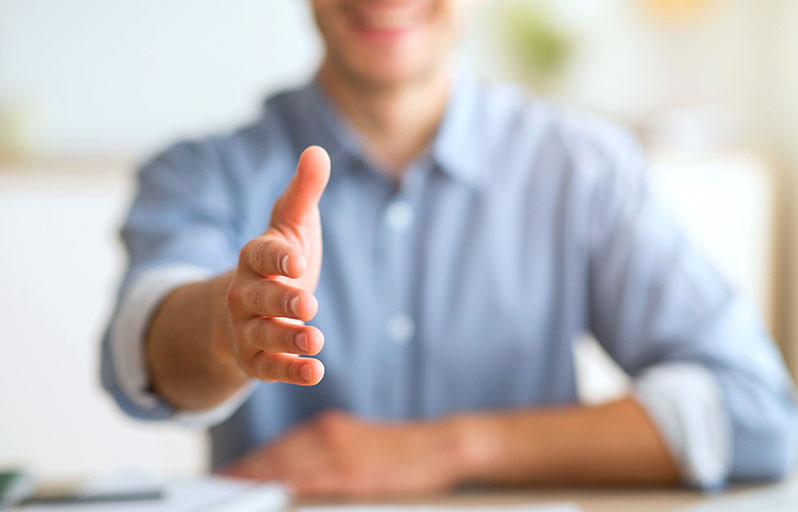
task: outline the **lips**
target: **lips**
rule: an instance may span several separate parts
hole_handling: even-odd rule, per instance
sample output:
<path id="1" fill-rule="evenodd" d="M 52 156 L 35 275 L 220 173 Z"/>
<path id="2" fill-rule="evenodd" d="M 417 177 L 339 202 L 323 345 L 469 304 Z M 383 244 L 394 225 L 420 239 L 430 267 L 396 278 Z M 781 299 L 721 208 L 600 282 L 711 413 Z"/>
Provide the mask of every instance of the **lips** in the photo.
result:
<path id="1" fill-rule="evenodd" d="M 359 29 L 370 32 L 401 32 L 416 28 L 429 18 L 431 1 L 377 1 L 375 2 L 354 2 L 350 4 L 349 15 L 354 25 Z"/>

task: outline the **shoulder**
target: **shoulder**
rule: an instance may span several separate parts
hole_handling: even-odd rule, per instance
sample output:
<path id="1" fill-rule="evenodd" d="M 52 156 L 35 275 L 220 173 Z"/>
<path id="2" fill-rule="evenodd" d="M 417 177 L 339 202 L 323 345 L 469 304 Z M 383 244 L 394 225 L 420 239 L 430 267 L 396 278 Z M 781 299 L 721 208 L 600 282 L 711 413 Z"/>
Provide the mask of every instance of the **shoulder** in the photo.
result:
<path id="1" fill-rule="evenodd" d="M 490 134 L 486 142 L 497 153 L 511 155 L 517 161 L 527 162 L 526 170 L 530 172 L 543 166 L 549 167 L 549 171 L 557 170 L 570 176 L 586 179 L 609 179 L 618 174 L 639 172 L 643 158 L 640 144 L 632 131 L 621 124 L 591 113 L 564 106 L 554 101 L 535 97 L 521 87 L 511 84 L 490 84 L 482 82 L 478 87 L 477 117 L 479 125 L 490 129 L 484 132 Z"/>
<path id="2" fill-rule="evenodd" d="M 292 147 L 285 110 L 285 105 L 294 100 L 300 90 L 288 90 L 276 94 L 268 98 L 257 118 L 229 131 L 182 139 L 172 143 L 156 152 L 139 166 L 139 172 L 142 177 L 150 175 L 173 175 L 188 178 L 220 180 L 246 180 L 249 175 L 269 166 L 269 161 L 277 157 L 283 152 L 290 152 Z"/>
<path id="3" fill-rule="evenodd" d="M 591 113 L 551 104 L 549 108 L 550 113 L 549 128 L 552 139 L 558 140 L 574 167 L 581 169 L 593 169 L 597 172 L 632 172 L 640 170 L 638 163 L 643 157 L 643 150 L 635 134 L 626 126 Z"/>

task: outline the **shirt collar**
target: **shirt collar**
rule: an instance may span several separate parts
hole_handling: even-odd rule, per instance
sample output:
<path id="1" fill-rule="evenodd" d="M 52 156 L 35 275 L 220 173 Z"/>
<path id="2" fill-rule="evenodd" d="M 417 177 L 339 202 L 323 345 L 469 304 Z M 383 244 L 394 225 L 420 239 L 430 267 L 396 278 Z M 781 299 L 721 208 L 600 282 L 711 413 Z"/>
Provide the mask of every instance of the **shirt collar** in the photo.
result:
<path id="1" fill-rule="evenodd" d="M 431 156 L 438 168 L 445 174 L 452 178 L 477 187 L 486 181 L 487 167 L 484 161 L 486 137 L 480 132 L 479 109 L 479 93 L 480 87 L 478 81 L 472 72 L 465 68 L 458 68 L 452 75 L 452 83 L 449 99 L 441 124 L 431 145 Z"/>
<path id="2" fill-rule="evenodd" d="M 296 96 L 293 111 L 298 114 L 299 133 L 296 134 L 301 146 L 300 151 L 306 147 L 315 144 L 325 148 L 329 155 L 333 164 L 330 178 L 331 182 L 338 180 L 356 165 L 364 162 L 362 154 L 362 144 L 359 134 L 337 110 L 316 77 L 316 78 L 300 90 Z"/>
<path id="3" fill-rule="evenodd" d="M 455 180 L 477 187 L 484 182 L 487 174 L 487 167 L 484 163 L 484 141 L 480 133 L 478 108 L 479 84 L 473 73 L 466 69 L 458 69 L 452 72 L 452 82 L 447 105 L 440 125 L 428 150 L 424 153 L 443 174 Z M 300 93 L 295 104 L 301 114 L 304 133 L 301 138 L 304 145 L 317 144 L 326 148 L 336 168 L 331 175 L 331 181 L 338 179 L 357 162 L 369 168 L 362 151 L 364 142 L 356 130 L 336 108 L 316 76 Z"/>

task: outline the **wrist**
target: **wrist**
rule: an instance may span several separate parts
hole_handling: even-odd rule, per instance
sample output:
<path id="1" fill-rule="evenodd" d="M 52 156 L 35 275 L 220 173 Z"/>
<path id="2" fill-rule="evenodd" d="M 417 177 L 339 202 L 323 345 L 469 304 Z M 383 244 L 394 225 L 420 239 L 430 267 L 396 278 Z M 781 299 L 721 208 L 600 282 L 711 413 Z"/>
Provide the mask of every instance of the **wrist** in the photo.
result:
<path id="1" fill-rule="evenodd" d="M 208 302 L 213 305 L 210 317 L 209 334 L 210 332 L 209 344 L 211 356 L 230 376 L 232 380 L 238 380 L 243 384 L 249 378 L 240 365 L 234 347 L 234 339 L 231 320 L 227 303 L 227 291 L 232 278 L 232 271 L 219 276 L 208 281 Z"/>
<path id="2" fill-rule="evenodd" d="M 448 469 L 454 484 L 473 483 L 483 480 L 483 475 L 488 471 L 492 460 L 498 450 L 498 441 L 500 437 L 494 424 L 488 415 L 472 414 L 452 416 L 441 421 L 446 433 L 446 459 L 448 463 Z"/>

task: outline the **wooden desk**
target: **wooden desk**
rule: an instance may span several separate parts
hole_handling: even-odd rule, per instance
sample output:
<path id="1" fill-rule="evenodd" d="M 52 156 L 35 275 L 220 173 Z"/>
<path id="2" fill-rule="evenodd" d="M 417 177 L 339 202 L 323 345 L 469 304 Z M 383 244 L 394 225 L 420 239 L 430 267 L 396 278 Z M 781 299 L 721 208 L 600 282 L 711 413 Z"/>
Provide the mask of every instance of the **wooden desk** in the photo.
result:
<path id="1" fill-rule="evenodd" d="M 684 491 L 640 490 L 586 490 L 580 489 L 557 491 L 542 490 L 538 491 L 474 491 L 458 493 L 450 496 L 413 500 L 391 500 L 366 502 L 384 505 L 400 504 L 405 505 L 441 505 L 465 508 L 479 506 L 518 505 L 526 505 L 552 503 L 573 503 L 579 506 L 583 512 L 647 512 L 670 511 L 679 507 L 699 503 L 708 498 L 700 493 Z M 292 510 L 311 505 L 329 505 L 338 503 L 326 501 L 299 501 Z"/>
<path id="2" fill-rule="evenodd" d="M 520 490 L 516 491 L 496 490 L 465 491 L 442 497 L 396 501 L 387 500 L 367 503 L 414 505 L 442 505 L 465 509 L 476 506 L 507 505 L 527 505 L 553 503 L 573 503 L 580 507 L 583 512 L 659 512 L 679 510 L 683 507 L 733 499 L 741 499 L 750 495 L 770 491 L 789 490 L 789 497 L 796 496 L 796 510 L 798 510 L 798 474 L 791 479 L 779 484 L 759 486 L 744 486 L 733 488 L 718 494 L 709 494 L 681 489 L 666 490 L 658 489 L 568 489 L 546 490 Z M 314 501 L 301 501 L 294 506 L 295 509 L 310 505 L 330 505 L 335 503 Z"/>

